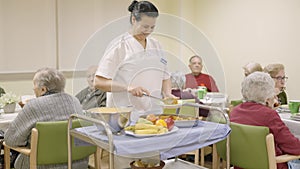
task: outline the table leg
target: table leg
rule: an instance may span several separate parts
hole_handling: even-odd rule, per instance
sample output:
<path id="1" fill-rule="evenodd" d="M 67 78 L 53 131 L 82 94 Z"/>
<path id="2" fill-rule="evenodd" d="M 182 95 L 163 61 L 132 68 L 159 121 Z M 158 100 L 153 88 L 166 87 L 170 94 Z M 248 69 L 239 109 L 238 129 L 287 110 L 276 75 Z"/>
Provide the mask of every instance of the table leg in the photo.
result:
<path id="1" fill-rule="evenodd" d="M 217 169 L 219 161 L 217 155 L 217 151 L 216 144 L 213 144 L 213 149 L 212 147 L 213 151 L 212 153 L 213 157 L 212 162 L 212 167 L 213 169 Z"/>
<path id="2" fill-rule="evenodd" d="M 205 148 L 203 148 L 205 147 L 201 148 L 200 161 L 200 165 L 203 166 L 204 166 L 205 160 L 204 155 L 205 157 Z"/>

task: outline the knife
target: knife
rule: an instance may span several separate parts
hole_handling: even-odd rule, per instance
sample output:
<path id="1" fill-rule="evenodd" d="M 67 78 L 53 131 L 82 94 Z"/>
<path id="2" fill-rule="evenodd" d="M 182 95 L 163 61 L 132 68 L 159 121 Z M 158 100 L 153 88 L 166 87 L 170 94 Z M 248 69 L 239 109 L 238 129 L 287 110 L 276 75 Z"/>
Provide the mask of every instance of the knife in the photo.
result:
<path id="1" fill-rule="evenodd" d="M 151 95 L 145 94 L 147 93 L 143 92 L 143 95 L 154 99 L 158 100 L 162 102 L 164 102 L 164 99 Z"/>

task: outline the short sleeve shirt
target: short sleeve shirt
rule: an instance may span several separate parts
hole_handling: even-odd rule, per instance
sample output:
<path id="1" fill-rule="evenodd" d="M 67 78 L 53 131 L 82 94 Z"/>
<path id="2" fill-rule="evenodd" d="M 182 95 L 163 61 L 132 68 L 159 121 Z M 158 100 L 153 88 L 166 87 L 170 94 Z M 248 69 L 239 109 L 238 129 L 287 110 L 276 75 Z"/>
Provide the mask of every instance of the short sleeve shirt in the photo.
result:
<path id="1" fill-rule="evenodd" d="M 109 79 L 111 79 L 116 82 L 130 86 L 141 86 L 147 89 L 153 96 L 161 97 L 162 81 L 169 78 L 169 75 L 167 71 L 167 61 L 158 41 L 150 37 L 147 37 L 147 44 L 145 49 L 130 33 L 126 33 L 115 39 L 111 44 L 110 44 L 100 62 L 96 75 Z M 151 113 L 161 112 L 161 108 L 155 104 L 153 100 L 147 97 L 136 97 L 125 91 L 123 92 L 107 92 L 107 107 L 122 107 L 133 106 L 134 110 L 131 120 L 136 121 L 139 115 L 145 114 L 150 111 Z"/>

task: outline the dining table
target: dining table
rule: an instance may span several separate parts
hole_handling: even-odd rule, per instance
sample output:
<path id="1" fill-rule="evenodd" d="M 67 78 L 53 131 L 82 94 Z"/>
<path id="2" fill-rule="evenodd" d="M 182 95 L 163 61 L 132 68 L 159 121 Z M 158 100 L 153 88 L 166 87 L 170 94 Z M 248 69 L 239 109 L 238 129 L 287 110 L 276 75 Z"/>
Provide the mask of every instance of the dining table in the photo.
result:
<path id="1" fill-rule="evenodd" d="M 3 109 L 0 109 L 0 130 L 4 131 L 8 129 L 6 128 L 8 128 L 10 123 L 16 118 L 18 114 L 22 109 L 19 107 L 17 107 L 13 113 L 4 113 Z"/>
<path id="2" fill-rule="evenodd" d="M 293 135 L 299 139 L 300 139 L 300 129 L 299 131 L 300 125 L 300 119 L 298 119 L 292 118 L 292 114 L 288 111 L 282 111 L 279 113 L 279 117 L 280 116 L 282 120 L 289 129 Z"/>

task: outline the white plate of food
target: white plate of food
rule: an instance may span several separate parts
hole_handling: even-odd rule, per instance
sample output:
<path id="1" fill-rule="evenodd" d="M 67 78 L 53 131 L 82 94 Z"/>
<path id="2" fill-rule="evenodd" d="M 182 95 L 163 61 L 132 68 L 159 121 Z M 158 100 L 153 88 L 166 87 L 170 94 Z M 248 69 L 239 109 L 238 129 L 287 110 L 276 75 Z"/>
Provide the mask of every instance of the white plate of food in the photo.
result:
<path id="1" fill-rule="evenodd" d="M 133 131 L 129 130 L 127 130 L 129 131 L 125 130 L 125 134 L 132 136 L 141 138 L 146 137 L 161 136 L 171 134 L 176 132 L 180 129 L 178 127 L 174 126 L 172 130 L 165 133 L 159 134 L 135 134 Z"/>
<path id="2" fill-rule="evenodd" d="M 155 116 L 157 116 L 157 118 L 161 119 L 165 119 L 169 117 L 171 117 L 174 121 L 174 125 L 180 128 L 184 128 L 197 126 L 198 124 L 199 119 L 198 119 L 195 117 L 186 115 L 168 114 L 160 114 Z M 141 116 L 145 118 L 147 117 L 143 116 Z"/>

